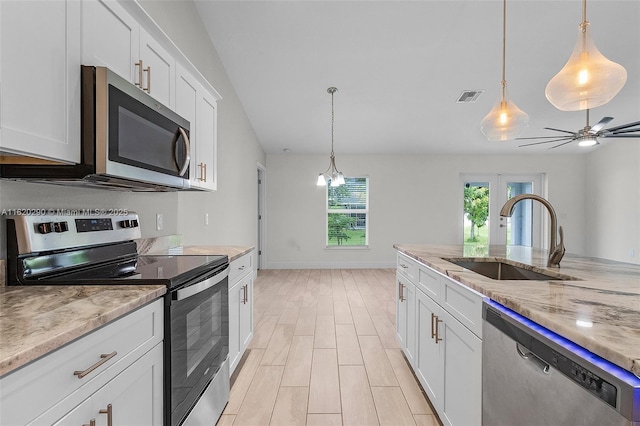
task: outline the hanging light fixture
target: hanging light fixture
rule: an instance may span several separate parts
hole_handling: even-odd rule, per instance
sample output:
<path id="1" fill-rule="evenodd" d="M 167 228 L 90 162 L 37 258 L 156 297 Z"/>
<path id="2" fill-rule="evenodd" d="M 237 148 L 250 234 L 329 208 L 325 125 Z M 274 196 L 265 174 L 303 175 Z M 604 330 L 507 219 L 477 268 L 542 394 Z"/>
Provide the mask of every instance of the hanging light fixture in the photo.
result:
<path id="1" fill-rule="evenodd" d="M 507 84 L 505 77 L 506 49 L 506 0 L 503 0 L 503 20 L 502 75 L 500 98 L 498 102 L 484 118 L 481 122 L 481 132 L 491 141 L 501 141 L 513 139 L 519 135 L 528 125 L 529 119 L 528 115 L 524 112 L 509 98 L 506 86 Z"/>
<path id="2" fill-rule="evenodd" d="M 574 111 L 588 109 L 603 105 L 610 101 L 623 87 L 627 78 L 627 71 L 619 64 L 609 60 L 601 54 L 592 41 L 589 29 L 589 23 L 586 19 L 586 0 L 583 0 L 582 22 L 579 26 L 579 32 L 577 42 L 572 54 L 565 66 L 550 80 L 545 89 L 545 94 L 550 103 L 560 110 L 567 111 Z"/>
<path id="3" fill-rule="evenodd" d="M 327 92 L 331 94 L 331 146 L 330 161 L 329 168 L 324 173 L 320 173 L 317 180 L 317 186 L 326 186 L 330 180 L 330 186 L 335 187 L 339 186 L 345 183 L 343 174 L 337 168 L 335 164 L 334 145 L 334 104 L 333 100 L 334 94 L 338 89 L 334 87 L 328 87 Z"/>

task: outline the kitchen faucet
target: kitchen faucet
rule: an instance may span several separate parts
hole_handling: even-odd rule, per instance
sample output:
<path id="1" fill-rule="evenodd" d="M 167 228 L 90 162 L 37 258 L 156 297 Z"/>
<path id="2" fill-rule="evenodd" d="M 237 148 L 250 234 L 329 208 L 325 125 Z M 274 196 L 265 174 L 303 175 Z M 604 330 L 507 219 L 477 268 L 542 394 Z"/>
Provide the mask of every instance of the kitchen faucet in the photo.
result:
<path id="1" fill-rule="evenodd" d="M 550 232 L 551 230 L 549 255 L 547 265 L 549 267 L 559 267 L 560 262 L 565 252 L 565 248 L 563 242 L 563 229 L 560 225 L 559 230 L 560 241 L 558 245 L 556 245 L 556 235 L 558 231 L 557 226 L 557 216 L 551 204 L 546 199 L 534 194 L 520 194 L 511 198 L 505 203 L 500 212 L 500 216 L 505 217 L 511 217 L 512 215 L 515 204 L 524 199 L 529 199 L 538 201 L 546 207 L 550 215 L 551 219 Z"/>

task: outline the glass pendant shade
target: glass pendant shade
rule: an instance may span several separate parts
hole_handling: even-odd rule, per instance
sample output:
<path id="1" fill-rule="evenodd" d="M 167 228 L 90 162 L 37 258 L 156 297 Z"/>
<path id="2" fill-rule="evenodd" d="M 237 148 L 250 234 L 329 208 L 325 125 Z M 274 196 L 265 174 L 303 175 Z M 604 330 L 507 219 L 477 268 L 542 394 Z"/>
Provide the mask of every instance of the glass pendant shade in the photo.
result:
<path id="1" fill-rule="evenodd" d="M 319 174 L 317 181 L 317 186 L 326 186 L 327 184 L 327 182 L 323 174 Z"/>
<path id="2" fill-rule="evenodd" d="M 573 111 L 589 109 L 606 104 L 619 92 L 626 82 L 627 74 L 625 68 L 603 56 L 596 47 L 591 38 L 588 21 L 579 25 L 579 32 L 577 42 L 573 52 L 567 63 L 549 82 L 546 87 L 545 94 L 550 103 L 560 110 L 565 111 Z"/>
<path id="3" fill-rule="evenodd" d="M 481 122 L 481 131 L 489 141 L 504 141 L 513 139 L 518 136 L 528 126 L 529 120 L 528 115 L 519 108 L 508 96 L 505 81 L 501 91 L 501 96 L 499 100 Z"/>

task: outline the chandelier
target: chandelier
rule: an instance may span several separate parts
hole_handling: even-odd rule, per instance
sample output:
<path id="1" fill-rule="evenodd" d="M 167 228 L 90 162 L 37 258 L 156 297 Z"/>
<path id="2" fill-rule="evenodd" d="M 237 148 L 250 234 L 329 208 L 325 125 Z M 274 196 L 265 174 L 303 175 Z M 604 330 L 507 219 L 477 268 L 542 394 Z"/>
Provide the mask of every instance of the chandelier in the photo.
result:
<path id="1" fill-rule="evenodd" d="M 328 169 L 324 173 L 320 173 L 317 180 L 317 186 L 325 186 L 330 182 L 330 187 L 336 187 L 345 183 L 343 173 L 338 170 L 335 163 L 334 146 L 334 94 L 338 89 L 334 87 L 328 87 L 327 92 L 331 94 L 331 146 L 330 161 Z"/>

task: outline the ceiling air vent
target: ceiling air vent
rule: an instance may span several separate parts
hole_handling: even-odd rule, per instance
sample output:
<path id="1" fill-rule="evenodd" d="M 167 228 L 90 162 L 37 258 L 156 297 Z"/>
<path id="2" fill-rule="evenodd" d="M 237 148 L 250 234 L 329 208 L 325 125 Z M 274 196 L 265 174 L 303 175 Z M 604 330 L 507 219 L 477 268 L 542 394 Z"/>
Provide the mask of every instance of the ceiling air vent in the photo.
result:
<path id="1" fill-rule="evenodd" d="M 466 90 L 461 93 L 461 94 L 457 100 L 457 103 L 472 103 L 476 101 L 480 94 L 481 94 L 485 91 L 483 90 Z"/>

